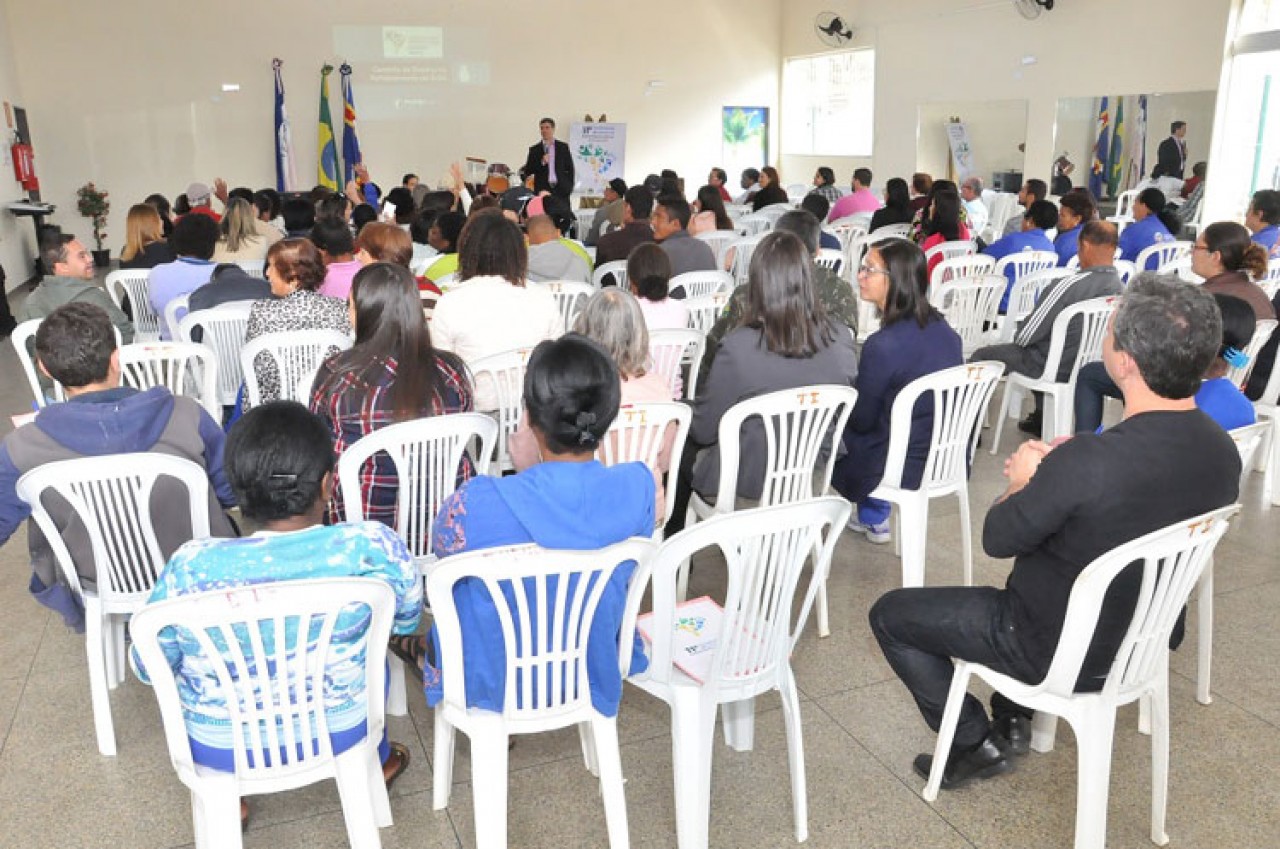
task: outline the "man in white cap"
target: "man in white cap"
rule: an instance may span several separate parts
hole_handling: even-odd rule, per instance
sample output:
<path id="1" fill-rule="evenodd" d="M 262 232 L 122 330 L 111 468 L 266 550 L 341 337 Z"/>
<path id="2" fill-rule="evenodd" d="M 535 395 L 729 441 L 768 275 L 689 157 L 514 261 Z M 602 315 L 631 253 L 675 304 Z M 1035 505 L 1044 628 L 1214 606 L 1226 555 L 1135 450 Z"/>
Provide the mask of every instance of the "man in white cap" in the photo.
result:
<path id="1" fill-rule="evenodd" d="M 190 214 L 202 214 L 217 222 L 221 222 L 221 215 L 212 209 L 211 204 L 212 191 L 208 185 L 199 181 L 189 184 L 185 193 L 190 206 Z"/>

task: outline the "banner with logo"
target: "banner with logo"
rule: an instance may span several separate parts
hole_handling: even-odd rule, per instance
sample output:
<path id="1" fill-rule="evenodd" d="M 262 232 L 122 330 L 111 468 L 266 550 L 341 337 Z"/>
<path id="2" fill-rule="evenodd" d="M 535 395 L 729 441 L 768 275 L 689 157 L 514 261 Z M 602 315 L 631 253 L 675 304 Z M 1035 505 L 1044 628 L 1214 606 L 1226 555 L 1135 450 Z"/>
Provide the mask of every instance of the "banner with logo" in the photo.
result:
<path id="1" fill-rule="evenodd" d="M 621 123 L 600 123 L 576 122 L 571 124 L 568 143 L 572 155 L 575 171 L 575 191 L 591 195 L 601 195 L 606 185 L 612 178 L 624 178 L 626 125 Z"/>

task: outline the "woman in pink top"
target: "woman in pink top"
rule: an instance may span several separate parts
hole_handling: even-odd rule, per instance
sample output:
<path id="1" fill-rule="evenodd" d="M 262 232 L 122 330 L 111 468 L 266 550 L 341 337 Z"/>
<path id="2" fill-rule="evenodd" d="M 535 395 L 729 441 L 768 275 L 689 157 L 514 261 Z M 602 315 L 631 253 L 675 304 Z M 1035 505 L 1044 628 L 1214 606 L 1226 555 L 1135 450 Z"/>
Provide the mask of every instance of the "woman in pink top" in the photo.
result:
<path id="1" fill-rule="evenodd" d="M 627 260 L 627 274 L 631 293 L 635 295 L 648 330 L 683 329 L 688 326 L 688 310 L 682 301 L 670 298 L 668 294 L 672 268 L 667 253 L 655 243 L 644 243 L 633 249 Z"/>
<path id="2" fill-rule="evenodd" d="M 926 252 L 933 247 L 946 241 L 964 241 L 970 238 L 969 228 L 961 221 L 961 201 L 958 193 L 947 189 L 943 189 L 935 192 L 933 199 L 922 222 L 922 240 L 919 246 Z M 940 252 L 928 260 L 928 271 L 930 275 L 935 267 L 943 258 Z"/>
<path id="3" fill-rule="evenodd" d="M 724 204 L 717 189 L 708 184 L 699 189 L 697 196 L 692 206 L 695 213 L 691 219 L 687 230 L 692 235 L 719 230 L 733 231 L 735 226 L 725 210 Z"/>
<path id="4" fill-rule="evenodd" d="M 354 240 L 350 228 L 345 221 L 334 217 L 321 217 L 315 221 L 309 237 L 320 251 L 326 270 L 325 278 L 319 290 L 320 294 L 344 300 L 349 296 L 354 276 L 363 267 L 361 262 L 354 258 Z"/>

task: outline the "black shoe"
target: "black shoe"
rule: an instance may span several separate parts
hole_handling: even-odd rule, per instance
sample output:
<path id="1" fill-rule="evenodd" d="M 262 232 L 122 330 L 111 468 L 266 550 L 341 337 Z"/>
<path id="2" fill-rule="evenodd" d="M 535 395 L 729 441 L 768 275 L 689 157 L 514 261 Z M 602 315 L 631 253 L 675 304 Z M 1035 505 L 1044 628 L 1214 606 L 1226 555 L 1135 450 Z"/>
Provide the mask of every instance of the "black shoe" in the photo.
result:
<path id="1" fill-rule="evenodd" d="M 992 735 L 996 743 L 1007 755 L 1022 756 L 1027 755 L 1030 749 L 1031 723 L 1030 718 L 1017 714 L 996 717 L 993 721 L 992 728 Z"/>
<path id="2" fill-rule="evenodd" d="M 1018 428 L 1021 432 L 1036 436 L 1040 436 L 1042 432 L 1042 414 L 1038 411 L 1030 414 L 1025 418 L 1018 422 Z"/>
<path id="3" fill-rule="evenodd" d="M 1013 766 L 995 742 L 992 733 L 988 735 L 977 747 L 961 753 L 953 749 L 946 765 L 940 787 L 946 790 L 957 789 L 973 779 L 985 780 L 1010 771 Z M 927 781 L 932 767 L 933 757 L 928 754 L 920 754 L 914 759 L 913 766 L 915 773 Z"/>

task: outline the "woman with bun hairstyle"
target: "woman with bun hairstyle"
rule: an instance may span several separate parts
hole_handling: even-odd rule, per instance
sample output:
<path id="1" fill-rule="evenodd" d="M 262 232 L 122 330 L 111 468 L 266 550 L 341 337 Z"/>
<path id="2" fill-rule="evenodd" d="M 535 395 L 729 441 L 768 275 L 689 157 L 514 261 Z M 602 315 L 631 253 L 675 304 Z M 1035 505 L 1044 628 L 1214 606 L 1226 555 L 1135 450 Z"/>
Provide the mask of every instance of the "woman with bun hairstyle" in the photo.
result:
<path id="1" fill-rule="evenodd" d="M 1227 430 L 1255 424 L 1256 413 L 1252 403 L 1226 375 L 1230 368 L 1248 365 L 1248 356 L 1243 352 L 1255 332 L 1256 320 L 1250 306 L 1239 298 L 1222 294 L 1213 294 L 1222 318 L 1222 338 L 1218 355 L 1211 363 L 1195 396 L 1195 405 Z"/>
<path id="2" fill-rule="evenodd" d="M 1174 241 L 1182 225 L 1172 205 L 1167 204 L 1165 195 L 1159 189 L 1149 188 L 1142 191 L 1133 203 L 1134 223 L 1125 227 L 1119 238 L 1120 258 L 1133 263 L 1141 251 L 1156 243 Z M 1155 257 L 1148 260 L 1147 268 L 1138 270 L 1157 270 Z"/>
<path id="3" fill-rule="evenodd" d="M 1223 221 L 1208 225 L 1197 239 L 1192 251 L 1192 271 L 1204 278 L 1203 288 L 1208 292 L 1240 298 L 1251 306 L 1257 320 L 1275 319 L 1275 311 L 1264 290 L 1254 282 L 1266 276 L 1268 269 L 1267 251 L 1264 247 L 1252 241 L 1248 230 L 1237 222 Z"/>
<path id="4" fill-rule="evenodd" d="M 522 393 L 527 419 L 536 444 L 537 463 L 508 477 L 479 476 L 467 482 L 445 501 L 433 526 L 435 552 L 441 559 L 467 551 L 526 543 L 554 549 L 596 550 L 635 536 L 649 537 L 655 528 L 655 474 L 639 461 L 605 468 L 593 456 L 619 410 L 621 390 L 618 368 L 599 344 L 575 333 L 557 339 L 540 343 L 530 355 Z M 464 636 L 464 672 L 468 706 L 495 711 L 503 709 L 505 652 L 497 616 L 487 589 L 478 580 L 464 580 L 453 592 Z M 619 631 L 628 584 L 635 567 L 625 566 L 615 570 L 598 606 L 587 649 L 594 705 L 604 716 L 616 715 L 622 684 L 618 661 Z M 435 705 L 443 695 L 440 670 L 428 666 L 424 676 L 428 705 Z M 647 665 L 637 639 L 633 653 L 632 672 L 640 671 Z"/>

